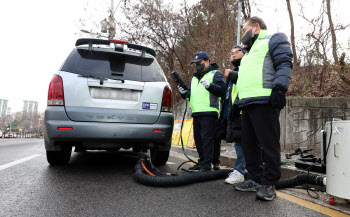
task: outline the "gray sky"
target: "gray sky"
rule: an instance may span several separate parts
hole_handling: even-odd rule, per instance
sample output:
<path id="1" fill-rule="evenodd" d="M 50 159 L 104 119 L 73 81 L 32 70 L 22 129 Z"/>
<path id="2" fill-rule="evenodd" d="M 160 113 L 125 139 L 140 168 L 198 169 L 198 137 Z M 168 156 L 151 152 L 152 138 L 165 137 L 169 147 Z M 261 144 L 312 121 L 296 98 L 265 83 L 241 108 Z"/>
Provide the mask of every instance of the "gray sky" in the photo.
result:
<path id="1" fill-rule="evenodd" d="M 23 104 L 23 100 L 32 100 L 39 101 L 39 110 L 44 111 L 46 107 L 48 86 L 52 76 L 59 68 L 73 48 L 76 40 L 80 36 L 76 34 L 79 29 L 79 18 L 85 19 L 87 25 L 86 29 L 91 29 L 93 24 L 92 20 L 98 22 L 106 16 L 109 4 L 109 0 L 64 0 L 57 1 L 41 0 L 19 0 L 15 1 L 7 0 L 2 0 L 0 4 L 0 16 L 1 32 L 0 36 L 1 46 L 1 58 L 0 99 L 8 99 L 12 112 L 21 111 Z M 290 35 L 289 15 L 286 9 L 285 0 L 271 0 L 269 1 L 257 0 L 260 10 L 253 9 L 252 15 L 257 15 L 264 19 L 271 34 L 278 31 Z M 335 20 L 340 20 L 345 24 L 350 21 L 350 17 L 347 9 L 350 5 L 349 0 L 334 0 L 332 12 Z M 297 37 L 306 33 L 306 23 L 297 17 L 298 11 L 298 5 L 292 0 L 292 8 L 294 9 Z M 306 3 L 305 14 L 311 17 L 317 13 L 319 0 L 314 0 Z M 338 38 L 346 45 L 349 38 L 349 31 L 339 33 Z M 118 5 L 119 0 L 115 0 L 115 6 Z M 199 0 L 190 0 L 191 4 Z M 121 19 L 121 16 L 117 16 L 116 19 Z M 89 11 L 84 11 L 85 7 Z"/>

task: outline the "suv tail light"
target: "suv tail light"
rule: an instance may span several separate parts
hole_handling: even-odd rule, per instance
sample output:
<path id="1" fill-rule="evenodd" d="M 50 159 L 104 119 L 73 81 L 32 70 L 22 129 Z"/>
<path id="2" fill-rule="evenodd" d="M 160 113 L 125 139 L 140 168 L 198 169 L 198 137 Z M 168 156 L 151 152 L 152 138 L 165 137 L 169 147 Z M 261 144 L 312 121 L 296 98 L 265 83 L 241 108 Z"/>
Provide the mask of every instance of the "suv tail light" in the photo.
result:
<path id="1" fill-rule="evenodd" d="M 63 87 L 63 83 L 62 78 L 58 75 L 54 75 L 50 83 L 48 97 L 48 106 L 64 106 L 64 98 Z"/>
<path id="2" fill-rule="evenodd" d="M 165 86 L 164 89 L 163 93 L 163 97 L 161 111 L 164 112 L 172 112 L 172 93 L 171 89 L 167 86 Z"/>

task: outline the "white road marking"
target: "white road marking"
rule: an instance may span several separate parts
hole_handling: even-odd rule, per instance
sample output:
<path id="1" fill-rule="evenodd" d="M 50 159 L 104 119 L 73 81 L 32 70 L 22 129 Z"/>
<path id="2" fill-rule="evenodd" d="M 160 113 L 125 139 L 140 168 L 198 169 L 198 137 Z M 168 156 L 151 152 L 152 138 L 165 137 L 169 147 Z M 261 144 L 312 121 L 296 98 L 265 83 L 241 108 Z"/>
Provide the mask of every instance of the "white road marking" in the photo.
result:
<path id="1" fill-rule="evenodd" d="M 172 164 L 177 164 L 172 162 L 167 162 L 167 164 L 174 165 Z"/>
<path id="2" fill-rule="evenodd" d="M 39 156 L 41 156 L 41 154 L 36 154 L 29 156 L 15 161 L 2 165 L 0 165 L 0 171 L 11 167 L 22 163 L 29 160 L 33 159 Z"/>

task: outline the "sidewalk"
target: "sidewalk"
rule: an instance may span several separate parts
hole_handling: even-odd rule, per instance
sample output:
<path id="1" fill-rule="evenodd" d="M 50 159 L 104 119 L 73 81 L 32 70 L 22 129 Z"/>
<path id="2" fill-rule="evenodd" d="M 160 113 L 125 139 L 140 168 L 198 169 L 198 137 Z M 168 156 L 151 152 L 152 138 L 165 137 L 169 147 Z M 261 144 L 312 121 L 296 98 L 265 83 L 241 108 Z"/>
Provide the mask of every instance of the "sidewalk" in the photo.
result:
<path id="1" fill-rule="evenodd" d="M 320 205 L 348 214 L 350 214 L 350 205 L 345 202 L 344 199 L 336 198 L 335 205 L 331 205 L 327 202 L 328 194 L 322 192 L 318 192 L 319 198 L 315 199 L 309 196 L 307 191 L 303 189 L 290 188 L 288 189 L 279 190 L 279 191 Z M 299 169 L 294 166 L 294 160 L 300 156 L 292 156 L 292 159 L 286 159 L 284 155 L 288 152 L 281 152 L 281 161 L 288 161 L 288 163 L 284 165 L 281 165 L 281 179 L 291 178 L 292 177 L 302 173 L 306 173 L 306 171 Z M 236 160 L 236 153 L 234 148 L 229 144 L 223 144 L 221 148 L 220 165 L 223 169 L 228 168 L 233 168 Z M 197 160 L 198 154 L 196 149 L 184 148 L 187 155 L 194 158 L 193 160 Z M 182 146 L 172 146 L 171 151 L 176 153 L 183 154 Z M 310 188 L 313 187 L 318 190 L 326 191 L 326 187 L 310 186 Z M 327 174 L 311 172 L 310 173 L 324 176 Z M 309 191 L 312 196 L 316 196 L 313 192 Z"/>

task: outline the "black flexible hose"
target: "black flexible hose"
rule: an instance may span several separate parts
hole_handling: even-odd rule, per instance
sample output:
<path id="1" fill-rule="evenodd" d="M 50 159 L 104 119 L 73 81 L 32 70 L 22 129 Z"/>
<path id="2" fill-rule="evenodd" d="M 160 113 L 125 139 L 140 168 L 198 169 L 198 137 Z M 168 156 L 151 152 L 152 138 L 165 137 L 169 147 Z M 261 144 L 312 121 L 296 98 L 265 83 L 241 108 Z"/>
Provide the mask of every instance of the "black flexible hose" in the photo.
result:
<path id="1" fill-rule="evenodd" d="M 323 181 L 324 178 L 325 177 L 312 174 L 300 174 L 293 177 L 292 178 L 279 180 L 276 184 L 276 189 L 291 188 L 305 184 L 309 184 L 319 186 L 324 186 Z"/>
<path id="2" fill-rule="evenodd" d="M 174 187 L 186 185 L 199 182 L 203 182 L 213 180 L 226 178 L 232 170 L 220 170 L 207 172 L 191 173 L 179 176 L 174 174 L 166 174 L 159 171 L 158 169 L 154 168 L 147 158 L 148 158 L 146 154 L 141 154 L 139 159 L 134 169 L 134 179 L 138 182 L 145 185 L 149 186 L 160 187 Z M 279 180 L 276 184 L 276 189 L 292 188 L 298 186 L 305 184 L 320 186 L 324 186 L 323 181 L 324 177 L 312 174 L 300 174 L 288 179 L 283 179 Z M 153 172 L 157 176 L 153 176 L 146 173 L 141 164 L 143 162 L 149 170 Z"/>
<path id="3" fill-rule="evenodd" d="M 141 162 L 147 162 L 147 155 L 141 154 L 139 159 L 134 169 L 134 179 L 138 182 L 145 185 L 149 186 L 160 187 L 174 187 L 186 185 L 199 182 L 203 182 L 212 180 L 221 179 L 227 177 L 228 173 L 232 172 L 232 170 L 220 170 L 208 172 L 192 173 L 179 176 L 152 176 L 147 174 L 143 172 L 143 168 L 142 167 Z"/>

